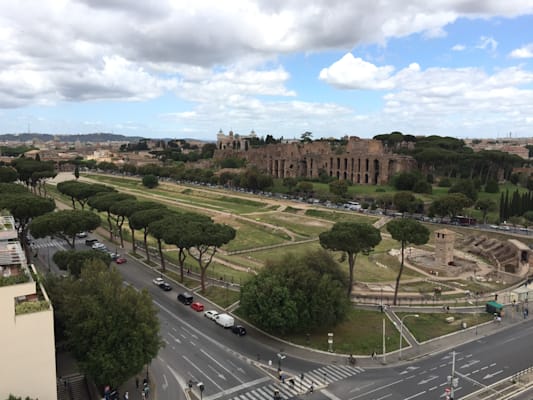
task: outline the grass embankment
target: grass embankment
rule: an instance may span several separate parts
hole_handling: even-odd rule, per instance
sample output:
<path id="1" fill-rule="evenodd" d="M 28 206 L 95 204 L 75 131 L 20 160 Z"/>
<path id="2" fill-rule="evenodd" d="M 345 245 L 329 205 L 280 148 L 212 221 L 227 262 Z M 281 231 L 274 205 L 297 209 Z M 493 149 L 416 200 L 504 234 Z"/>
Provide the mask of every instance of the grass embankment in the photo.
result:
<path id="1" fill-rule="evenodd" d="M 404 326 L 411 332 L 418 342 L 422 342 L 455 332 L 463 329 L 461 324 L 465 323 L 467 327 L 472 326 L 490 321 L 494 318 L 491 314 L 485 313 L 476 314 L 452 313 L 440 312 L 442 313 L 420 313 L 418 318 L 414 317 L 404 318 Z M 396 313 L 400 319 L 407 315 L 411 315 L 414 313 Z M 450 317 L 453 317 L 454 321 L 450 323 L 445 320 Z"/>

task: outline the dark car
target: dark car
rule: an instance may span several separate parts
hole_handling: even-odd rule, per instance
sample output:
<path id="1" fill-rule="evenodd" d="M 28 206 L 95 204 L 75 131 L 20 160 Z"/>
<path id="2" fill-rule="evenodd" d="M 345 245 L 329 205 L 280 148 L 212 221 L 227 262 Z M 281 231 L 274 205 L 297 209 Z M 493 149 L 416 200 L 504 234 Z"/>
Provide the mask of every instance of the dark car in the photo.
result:
<path id="1" fill-rule="evenodd" d="M 172 288 L 170 284 L 166 282 L 163 282 L 159 284 L 159 287 L 165 291 L 169 291 L 173 289 Z"/>
<path id="2" fill-rule="evenodd" d="M 99 239 L 87 239 L 86 238 L 85 243 L 87 246 L 91 246 L 99 241 L 97 240 Z"/>
<path id="3" fill-rule="evenodd" d="M 235 325 L 231 328 L 232 330 L 232 332 L 240 336 L 242 336 L 246 335 L 246 330 L 243 326 L 239 325 Z"/>
<path id="4" fill-rule="evenodd" d="M 186 292 L 178 294 L 177 299 L 179 301 L 186 305 L 191 305 L 193 302 L 193 296 L 190 294 Z"/>

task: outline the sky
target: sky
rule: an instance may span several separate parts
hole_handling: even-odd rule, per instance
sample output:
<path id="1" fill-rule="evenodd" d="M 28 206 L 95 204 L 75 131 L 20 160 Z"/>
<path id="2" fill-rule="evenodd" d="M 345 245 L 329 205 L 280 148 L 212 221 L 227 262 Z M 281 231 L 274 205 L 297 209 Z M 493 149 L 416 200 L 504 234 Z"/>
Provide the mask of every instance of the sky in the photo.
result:
<path id="1" fill-rule="evenodd" d="M 436 135 L 471 138 L 533 137 L 533 0 L 197 0 L 0 0 L 0 133 L 33 132 L 63 134 L 104 132 L 152 138 L 190 138 L 214 141 L 219 130 L 246 135 L 253 131 L 259 136 L 299 138 L 303 132 L 312 132 L 313 138 L 355 136 L 366 138 L 395 131 L 416 135 Z"/>

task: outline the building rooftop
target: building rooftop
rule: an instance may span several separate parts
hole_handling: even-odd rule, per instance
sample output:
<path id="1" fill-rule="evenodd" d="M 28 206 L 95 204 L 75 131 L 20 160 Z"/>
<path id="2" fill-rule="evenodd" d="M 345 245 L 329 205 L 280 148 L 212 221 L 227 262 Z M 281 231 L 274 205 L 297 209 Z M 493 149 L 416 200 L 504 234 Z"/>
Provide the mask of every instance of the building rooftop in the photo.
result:
<path id="1" fill-rule="evenodd" d="M 0 242 L 16 239 L 18 238 L 14 219 L 12 216 L 6 216 L 0 215 Z"/>

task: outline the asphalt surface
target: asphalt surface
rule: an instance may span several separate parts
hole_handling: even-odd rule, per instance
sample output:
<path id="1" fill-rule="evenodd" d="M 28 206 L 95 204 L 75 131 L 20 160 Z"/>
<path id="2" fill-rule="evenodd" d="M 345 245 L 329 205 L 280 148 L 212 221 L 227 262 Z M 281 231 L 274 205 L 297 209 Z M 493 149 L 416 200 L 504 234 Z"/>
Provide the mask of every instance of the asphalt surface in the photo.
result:
<path id="1" fill-rule="evenodd" d="M 128 263 L 116 266 L 124 277 L 124 282 L 140 290 L 145 289 L 150 292 L 159 311 L 161 333 L 165 346 L 149 367 L 152 392 L 150 397 L 165 400 L 195 398 L 230 400 L 266 400 L 273 399 L 277 390 L 283 399 L 296 398 L 344 400 L 370 399 L 378 400 L 446 398 L 445 389 L 452 387 L 446 378 L 452 374 L 452 351 L 455 351 L 455 375 L 458 379 L 455 390 L 455 399 L 510 376 L 531 366 L 533 358 L 533 346 L 528 346 L 528 339 L 533 333 L 533 323 L 512 312 L 506 313 L 507 317 L 502 323 L 491 323 L 419 345 L 409 346 L 407 342 L 400 361 L 397 353 L 388 354 L 386 358 L 359 357 L 355 366 L 347 365 L 345 356 L 313 351 L 281 342 L 247 326 L 248 335 L 240 337 L 223 328 L 176 300 L 180 287 L 173 283 L 173 291 L 165 292 L 151 282 L 159 274 L 134 258 L 127 256 Z M 52 261 L 55 250 L 67 249 L 66 245 L 52 239 L 34 240 L 34 250 L 40 263 L 54 272 L 60 272 Z M 130 381 L 126 386 L 132 400 L 140 397 L 140 393 Z M 195 297 L 206 305 L 206 309 L 219 309 L 204 299 Z M 184 391 L 190 380 L 192 384 L 192 392 Z M 281 367 L 284 383 L 279 378 L 277 367 Z M 81 239 L 76 247 L 87 248 Z M 203 383 L 204 391 L 200 394 L 199 383 Z"/>

